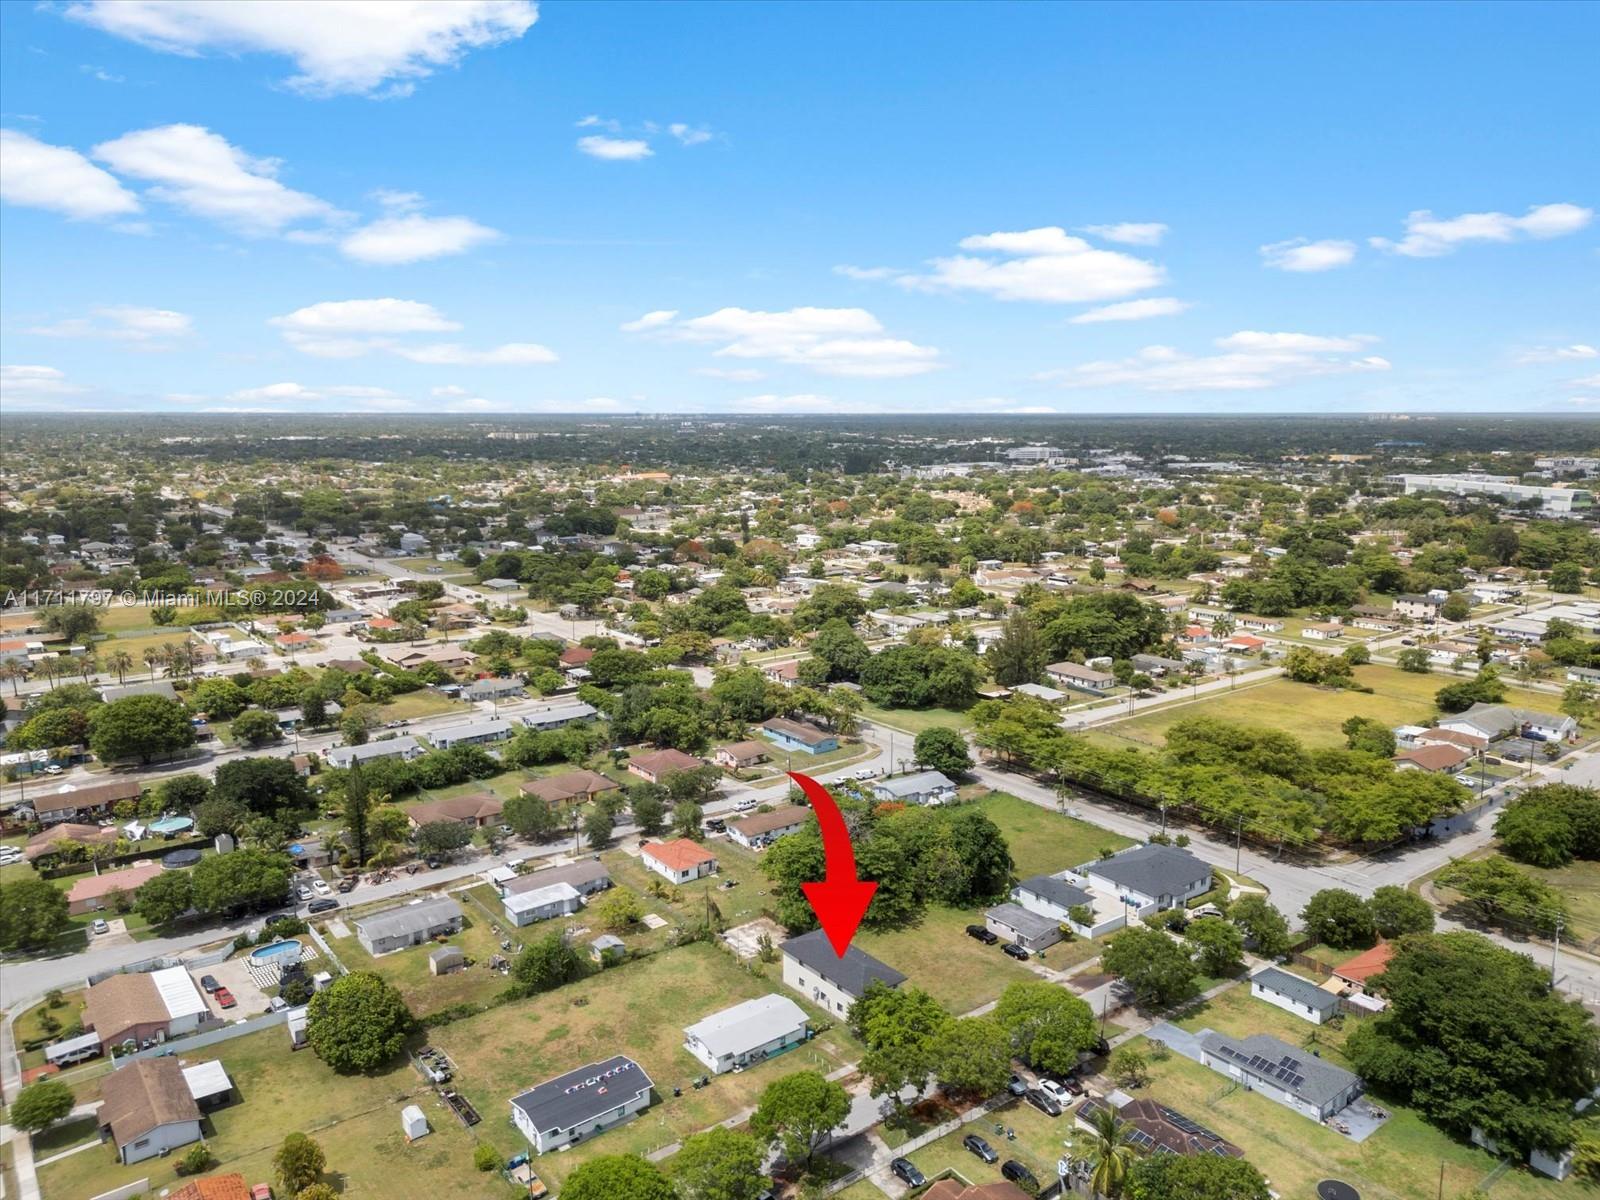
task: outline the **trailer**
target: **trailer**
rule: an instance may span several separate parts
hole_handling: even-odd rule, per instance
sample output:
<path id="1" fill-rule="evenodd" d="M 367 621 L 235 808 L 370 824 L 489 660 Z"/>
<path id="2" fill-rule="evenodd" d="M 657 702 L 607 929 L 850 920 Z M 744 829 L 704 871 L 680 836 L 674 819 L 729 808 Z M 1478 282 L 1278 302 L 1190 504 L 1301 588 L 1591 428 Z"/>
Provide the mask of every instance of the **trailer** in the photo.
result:
<path id="1" fill-rule="evenodd" d="M 532 1200 L 548 1195 L 548 1189 L 531 1166 L 530 1156 L 526 1151 L 516 1155 L 507 1162 L 503 1172 L 506 1179 Z"/>

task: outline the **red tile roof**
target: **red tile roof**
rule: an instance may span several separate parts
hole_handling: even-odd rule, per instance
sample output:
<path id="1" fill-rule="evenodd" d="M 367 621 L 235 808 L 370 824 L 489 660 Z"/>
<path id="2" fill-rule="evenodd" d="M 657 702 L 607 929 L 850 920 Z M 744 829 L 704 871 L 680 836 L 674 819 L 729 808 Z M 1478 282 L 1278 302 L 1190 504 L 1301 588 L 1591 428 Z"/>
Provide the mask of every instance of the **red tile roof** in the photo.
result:
<path id="1" fill-rule="evenodd" d="M 669 842 L 643 844 L 640 852 L 676 872 L 688 870 L 705 863 L 716 861 L 715 856 L 690 839 L 677 839 Z"/>
<path id="2" fill-rule="evenodd" d="M 1386 942 L 1380 942 L 1374 947 L 1351 959 L 1333 970 L 1335 975 L 1351 982 L 1364 983 L 1373 976 L 1382 973 L 1393 956 L 1393 946 Z"/>

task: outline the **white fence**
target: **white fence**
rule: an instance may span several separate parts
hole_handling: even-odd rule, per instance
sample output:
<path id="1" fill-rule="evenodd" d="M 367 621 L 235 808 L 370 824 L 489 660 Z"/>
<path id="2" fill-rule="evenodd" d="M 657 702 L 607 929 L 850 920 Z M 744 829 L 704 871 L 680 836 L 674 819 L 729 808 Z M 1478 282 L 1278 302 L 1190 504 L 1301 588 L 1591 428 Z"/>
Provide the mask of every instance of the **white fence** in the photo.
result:
<path id="1" fill-rule="evenodd" d="M 226 1025 L 187 1037 L 172 1040 L 122 1056 L 112 1055 L 113 1065 L 118 1066 L 134 1060 L 181 1054 L 286 1023 L 287 1012 L 270 1012 L 247 1020 Z"/>

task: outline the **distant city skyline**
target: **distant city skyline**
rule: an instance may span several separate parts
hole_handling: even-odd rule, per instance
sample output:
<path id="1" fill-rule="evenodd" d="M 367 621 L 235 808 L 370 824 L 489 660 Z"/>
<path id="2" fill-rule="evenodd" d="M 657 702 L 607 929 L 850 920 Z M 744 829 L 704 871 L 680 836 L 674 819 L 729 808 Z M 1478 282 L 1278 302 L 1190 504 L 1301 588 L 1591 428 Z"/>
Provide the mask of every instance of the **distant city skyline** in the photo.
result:
<path id="1" fill-rule="evenodd" d="M 1592 78 L 1600 8 L 1581 4 L 1202 5 L 580 4 L 491 0 L 385 7 L 293 3 L 75 0 L 0 6 L 0 395 L 6 412 L 645 414 L 1561 413 L 1600 409 L 1600 136 Z"/>

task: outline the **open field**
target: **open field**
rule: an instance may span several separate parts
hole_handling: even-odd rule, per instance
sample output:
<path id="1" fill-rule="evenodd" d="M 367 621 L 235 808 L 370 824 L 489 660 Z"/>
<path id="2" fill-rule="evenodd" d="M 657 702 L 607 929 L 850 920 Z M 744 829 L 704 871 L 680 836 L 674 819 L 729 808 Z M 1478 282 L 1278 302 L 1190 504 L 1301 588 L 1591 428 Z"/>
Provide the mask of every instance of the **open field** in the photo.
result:
<path id="1" fill-rule="evenodd" d="M 827 1072 L 853 1059 L 858 1050 L 838 1027 L 787 1053 L 748 1070 L 714 1077 L 708 1087 L 694 1091 L 687 1084 L 706 1071 L 682 1046 L 682 1028 L 733 1003 L 781 989 L 775 968 L 762 977 L 736 964 L 732 957 L 713 947 L 697 943 L 617 966 L 573 985 L 436 1031 L 433 1041 L 458 1063 L 461 1088 L 483 1114 L 482 1135 L 505 1153 L 522 1148 L 521 1139 L 506 1123 L 507 1102 L 515 1094 L 571 1067 L 624 1052 L 638 1061 L 656 1084 L 656 1103 L 639 1117 L 569 1151 L 539 1159 L 536 1165 L 548 1182 L 557 1183 L 585 1160 L 598 1155 L 650 1151 L 750 1107 L 767 1083 L 794 1070 L 813 1068 Z M 674 1085 L 684 1089 L 680 1097 L 671 1096 Z"/>
<path id="2" fill-rule="evenodd" d="M 470 704 L 453 700 L 430 689 L 422 689 L 398 695 L 378 709 L 381 720 L 407 720 L 458 712 L 464 716 L 475 711 Z"/>
<path id="3" fill-rule="evenodd" d="M 920 710 L 904 709 L 886 709 L 867 701 L 863 701 L 861 716 L 864 720 L 915 734 L 932 727 L 947 727 L 965 731 L 971 727 L 971 719 L 967 712 L 940 708 L 932 708 Z M 909 744 L 906 748 L 907 755 L 910 750 Z"/>
<path id="4" fill-rule="evenodd" d="M 1356 681 L 1375 690 L 1372 694 L 1320 688 L 1279 679 L 1239 689 L 1212 693 L 1196 702 L 1158 709 L 1102 727 L 1102 744 L 1137 743 L 1156 747 L 1164 743 L 1164 731 L 1177 721 L 1198 716 L 1271 727 L 1290 733 L 1312 748 L 1344 745 L 1339 725 L 1350 716 L 1367 716 L 1391 727 L 1406 723 L 1425 724 L 1437 713 L 1433 698 L 1439 689 L 1460 679 L 1440 673 L 1414 674 L 1383 665 L 1371 664 L 1355 668 Z M 1555 695 L 1508 686 L 1507 704 L 1552 711 L 1560 701 Z"/>
<path id="5" fill-rule="evenodd" d="M 1546 869 L 1519 864 L 1527 871 L 1558 891 L 1565 899 L 1572 925 L 1565 931 L 1565 939 L 1592 942 L 1600 938 L 1600 862 L 1576 860 L 1565 867 Z"/>
<path id="6" fill-rule="evenodd" d="M 1004 792 L 994 792 L 979 801 L 980 807 L 1004 834 L 1015 863 L 1015 872 L 1019 879 L 1042 873 L 1053 873 L 1097 858 L 1102 848 L 1120 849 L 1134 844 L 1131 839 L 1041 807 Z"/>
<path id="7" fill-rule="evenodd" d="M 157 629 L 157 623 L 151 615 L 151 606 L 139 604 L 131 605 L 116 603 L 99 610 L 99 627 L 102 632 L 117 635 L 134 630 Z M 174 606 L 175 618 L 168 628 L 216 622 L 222 619 L 221 610 L 213 606 L 185 606 Z"/>
<path id="8" fill-rule="evenodd" d="M 429 954 L 441 944 L 432 942 L 372 959 L 354 936 L 328 939 L 336 955 L 349 971 L 368 970 L 381 974 L 399 989 L 414 1013 L 421 1017 L 457 1003 L 486 1001 L 506 986 L 504 977 L 486 967 L 491 956 L 499 951 L 499 938 L 491 932 L 489 919 L 465 897 L 456 896 L 467 916 L 463 931 L 446 939 L 445 944 L 461 947 L 470 964 L 466 969 L 439 977 L 429 971 Z"/>

